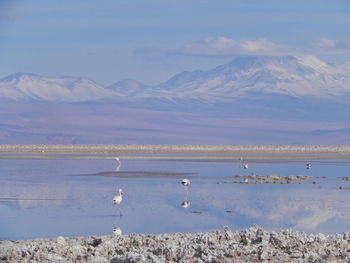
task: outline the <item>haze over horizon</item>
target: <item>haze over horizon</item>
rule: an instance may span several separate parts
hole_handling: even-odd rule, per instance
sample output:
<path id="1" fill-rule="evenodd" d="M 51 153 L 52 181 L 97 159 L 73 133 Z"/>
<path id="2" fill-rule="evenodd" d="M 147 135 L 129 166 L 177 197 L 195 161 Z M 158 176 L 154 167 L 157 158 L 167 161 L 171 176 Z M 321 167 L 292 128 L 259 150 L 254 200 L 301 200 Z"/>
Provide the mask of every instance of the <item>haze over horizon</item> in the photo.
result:
<path id="1" fill-rule="evenodd" d="M 263 1 L 185 1 L 117 1 L 107 0 L 101 3 L 95 1 L 41 0 L 2 0 L 0 4 L 0 53 L 3 62 L 0 68 L 0 143 L 154 143 L 239 144 L 346 144 L 350 137 L 350 102 L 350 40 L 348 32 L 350 27 L 350 4 L 344 0 L 333 1 L 319 0 L 284 2 L 273 0 Z"/>
<path id="2" fill-rule="evenodd" d="M 275 0 L 261 1 L 254 0 L 246 1 L 186 1 L 186 4 L 176 1 L 165 1 L 156 0 L 148 1 L 138 0 L 129 2 L 108 0 L 101 3 L 89 0 L 83 1 L 54 0 L 49 2 L 44 0 L 2 0 L 0 4 L 0 54 L 4 62 L 0 68 L 0 76 L 6 76 L 16 72 L 28 72 L 48 76 L 77 76 L 90 79 L 102 85 L 109 85 L 118 80 L 127 79 L 135 79 L 148 85 L 156 85 L 183 71 L 207 70 L 221 64 L 228 63 L 234 56 L 249 55 L 314 55 L 327 62 L 350 62 L 350 40 L 348 35 L 350 4 L 344 0 L 329 1 L 323 0 L 283 2 Z"/>

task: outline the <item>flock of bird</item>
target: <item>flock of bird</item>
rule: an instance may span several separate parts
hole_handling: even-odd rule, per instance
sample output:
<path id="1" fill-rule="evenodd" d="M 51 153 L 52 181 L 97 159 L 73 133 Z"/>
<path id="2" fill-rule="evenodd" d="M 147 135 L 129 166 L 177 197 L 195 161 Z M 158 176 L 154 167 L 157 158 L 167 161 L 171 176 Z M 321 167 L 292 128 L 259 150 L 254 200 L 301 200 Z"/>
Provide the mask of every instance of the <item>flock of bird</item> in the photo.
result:
<path id="1" fill-rule="evenodd" d="M 123 190 L 122 189 L 118 189 L 118 195 L 114 196 L 113 199 L 114 204 L 116 204 L 119 208 L 120 210 L 120 205 L 122 201 Z M 181 184 L 186 187 L 190 185 L 190 180 L 186 178 L 181 181 Z M 240 159 L 240 167 L 242 167 L 244 169 L 248 169 L 250 165 L 246 164 L 242 164 L 242 156 Z M 119 171 L 121 164 L 119 157 L 114 158 L 117 162 L 117 166 L 116 170 Z M 182 202 L 182 206 L 186 208 L 190 205 L 190 203 L 187 199 Z M 311 169 L 311 164 L 309 163 L 306 164 L 306 169 Z M 245 183 L 249 183 L 248 178 L 245 178 L 244 181 Z M 120 215 L 122 215 L 121 212 Z"/>
<path id="2" fill-rule="evenodd" d="M 191 205 L 188 199 L 188 187 L 190 184 L 190 180 L 186 178 L 185 178 L 181 180 L 181 184 L 184 186 L 184 190 L 186 191 L 185 197 L 181 204 L 182 207 L 187 208 Z M 123 194 L 123 190 L 121 188 L 119 189 L 118 190 L 118 194 L 113 197 L 113 202 L 117 207 L 119 211 L 119 215 L 122 216 L 121 209 L 120 205 L 123 199 L 122 198 Z M 118 226 L 113 229 L 113 233 L 116 235 L 121 235 L 121 230 Z M 115 159 L 117 162 L 117 166 L 116 171 L 118 172 L 121 166 L 121 162 L 119 158 L 117 156 Z M 250 165 L 246 164 L 242 164 L 242 158 L 240 158 L 240 167 L 244 169 L 248 169 Z M 311 169 L 311 165 L 312 164 L 308 163 L 306 165 L 306 169 Z M 244 178 L 244 183 L 248 183 L 249 182 L 248 178 Z"/>

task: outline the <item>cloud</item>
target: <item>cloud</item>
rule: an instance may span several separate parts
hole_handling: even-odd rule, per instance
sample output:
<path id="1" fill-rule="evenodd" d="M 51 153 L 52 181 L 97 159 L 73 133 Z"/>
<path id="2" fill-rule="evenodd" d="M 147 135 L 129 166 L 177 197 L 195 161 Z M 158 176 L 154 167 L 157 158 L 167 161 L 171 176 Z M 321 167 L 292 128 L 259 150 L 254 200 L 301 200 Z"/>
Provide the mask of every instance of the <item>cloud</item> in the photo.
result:
<path id="1" fill-rule="evenodd" d="M 319 43 L 318 44 L 319 49 L 320 49 L 326 52 L 342 52 L 347 51 L 347 53 L 350 49 L 350 41 L 348 40 L 339 40 L 325 39 L 321 39 Z"/>
<path id="2" fill-rule="evenodd" d="M 236 56 L 286 56 L 291 55 L 296 56 L 315 55 L 313 56 L 340 54 L 348 54 L 350 49 L 350 40 L 340 40 L 322 39 L 306 45 L 300 46 L 295 46 L 274 42 L 264 38 L 250 39 L 236 39 L 223 36 L 218 37 L 210 37 L 187 43 L 177 47 L 169 48 L 149 48 L 146 53 L 153 53 L 151 54 L 161 53 L 167 55 L 202 57 L 215 57 L 220 58 Z M 145 54 L 145 49 L 141 51 Z"/>
<path id="3" fill-rule="evenodd" d="M 193 56 L 204 56 L 225 57 L 229 56 L 252 55 L 264 55 L 268 56 L 283 55 L 293 55 L 301 51 L 295 48 L 285 45 L 275 43 L 269 40 L 263 38 L 259 38 L 251 40 L 239 40 L 222 36 L 219 37 L 210 37 L 196 41 L 188 43 L 184 45 L 177 48 L 171 49 L 164 49 L 165 52 L 174 54 L 178 55 Z"/>

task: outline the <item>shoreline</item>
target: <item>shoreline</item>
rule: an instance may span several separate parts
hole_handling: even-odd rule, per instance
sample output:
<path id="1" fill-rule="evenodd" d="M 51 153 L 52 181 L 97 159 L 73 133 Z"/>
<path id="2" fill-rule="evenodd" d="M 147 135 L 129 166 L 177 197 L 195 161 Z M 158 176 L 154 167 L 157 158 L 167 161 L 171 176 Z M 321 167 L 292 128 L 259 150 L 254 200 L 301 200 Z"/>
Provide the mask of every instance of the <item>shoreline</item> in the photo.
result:
<path id="1" fill-rule="evenodd" d="M 65 145 L 31 144 L 25 145 L 0 145 L 0 159 L 89 159 L 104 160 L 113 159 L 117 156 L 124 159 L 174 160 L 219 161 L 238 161 L 241 157 L 249 161 L 284 161 L 288 160 L 292 161 L 305 160 L 350 160 L 350 146 L 317 146 L 273 145 L 150 145 L 136 144 L 132 145 L 122 144 L 99 144 Z"/>
<path id="2" fill-rule="evenodd" d="M 343 262 L 350 258 L 350 233 L 326 235 L 322 234 L 307 234 L 289 229 L 274 231 L 266 231 L 257 225 L 241 231 L 233 231 L 226 227 L 222 230 L 218 231 L 189 234 L 180 233 L 151 235 L 137 234 L 110 236 L 68 238 L 60 237 L 52 239 L 39 239 L 20 241 L 0 241 L 0 262 L 224 262 Z"/>

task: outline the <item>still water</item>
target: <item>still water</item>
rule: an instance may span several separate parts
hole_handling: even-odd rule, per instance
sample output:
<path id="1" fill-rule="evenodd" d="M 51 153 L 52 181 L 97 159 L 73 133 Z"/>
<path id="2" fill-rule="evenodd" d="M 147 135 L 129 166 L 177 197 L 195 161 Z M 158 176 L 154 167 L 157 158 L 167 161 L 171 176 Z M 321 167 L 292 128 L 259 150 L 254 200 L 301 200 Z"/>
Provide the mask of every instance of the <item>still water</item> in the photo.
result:
<path id="1" fill-rule="evenodd" d="M 305 162 L 267 163 L 249 163 L 249 169 L 242 169 L 238 163 L 226 162 L 173 161 L 141 160 L 121 160 L 122 164 L 119 168 L 114 160 L 0 160 L 0 239 L 9 239 L 13 240 L 43 237 L 52 238 L 60 235 L 69 237 L 99 235 L 111 235 L 114 227 L 121 227 L 123 234 L 136 233 L 162 233 L 211 231 L 228 226 L 235 231 L 256 224 L 268 229 L 291 228 L 311 233 L 334 233 L 350 230 L 350 190 L 340 190 L 339 186 L 350 187 L 350 182 L 342 180 L 342 176 L 350 176 L 350 163 L 339 161 L 316 161 L 311 163 L 311 169 L 306 169 Z M 249 175 L 253 173 L 261 175 L 310 175 L 312 179 L 300 183 L 286 184 L 228 184 L 222 183 L 242 180 L 233 177 L 237 175 Z M 123 200 L 119 209 L 111 202 L 120 187 L 124 190 Z M 180 184 L 182 178 L 190 178 L 191 184 L 186 188 Z"/>

